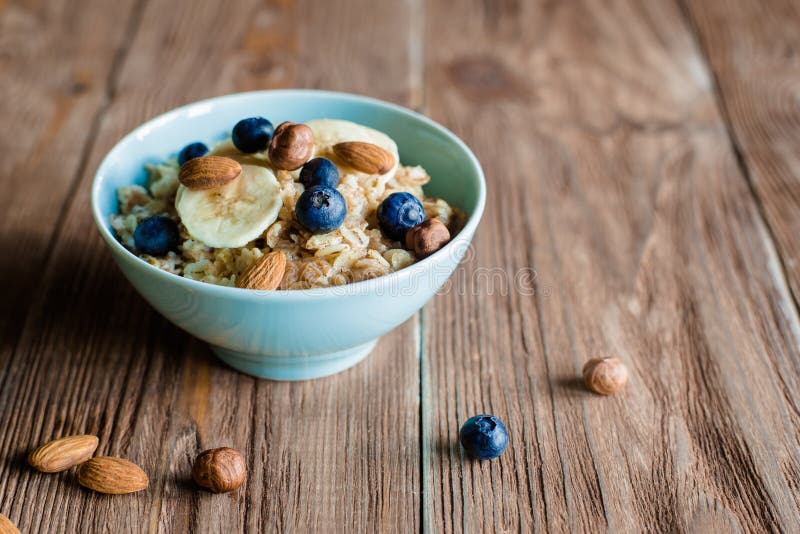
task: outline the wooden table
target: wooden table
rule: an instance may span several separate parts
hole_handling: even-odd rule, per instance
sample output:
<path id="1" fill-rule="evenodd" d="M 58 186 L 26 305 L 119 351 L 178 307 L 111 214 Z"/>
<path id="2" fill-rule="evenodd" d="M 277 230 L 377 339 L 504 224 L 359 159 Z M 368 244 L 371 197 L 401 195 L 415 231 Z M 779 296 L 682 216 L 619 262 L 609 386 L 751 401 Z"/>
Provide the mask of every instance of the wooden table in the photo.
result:
<path id="1" fill-rule="evenodd" d="M 0 319 L 0 510 L 25 532 L 365 532 L 674 531 L 799 531 L 800 493 L 800 4 L 794 0 L 632 0 L 598 1 L 468 0 L 344 1 L 9 0 L 0 2 L 0 230 L 0 262 L 4 283 Z M 363 93 L 418 109 L 462 136 L 482 160 L 489 186 L 488 206 L 470 257 L 456 275 L 477 285 L 438 296 L 417 316 L 383 339 L 369 360 L 338 376 L 305 383 L 275 383 L 240 375 L 214 360 L 207 347 L 168 323 L 139 297 L 113 264 L 88 214 L 90 181 L 103 155 L 122 135 L 147 118 L 189 101 L 238 91 L 281 87 L 314 87 Z M 141 465 L 150 476 L 150 489 L 130 496 L 101 496 L 79 488 L 72 473 L 44 476 L 25 466 L 25 452 L 52 437 L 85 432 L 100 436 L 100 453 L 123 456 Z M 214 495 L 196 490 L 189 481 L 191 460 L 199 450 L 224 444 L 243 450 L 249 467 L 246 486 L 234 494 Z M 499 461 L 476 463 L 465 458 L 456 440 L 460 423 L 481 411 L 498 415 L 509 427 L 511 444 Z M 611 354 L 627 362 L 632 376 L 625 393 L 607 399 L 583 391 L 578 378 L 584 361 Z M 508 278 L 535 269 L 530 291 L 484 285 L 491 276 Z"/>

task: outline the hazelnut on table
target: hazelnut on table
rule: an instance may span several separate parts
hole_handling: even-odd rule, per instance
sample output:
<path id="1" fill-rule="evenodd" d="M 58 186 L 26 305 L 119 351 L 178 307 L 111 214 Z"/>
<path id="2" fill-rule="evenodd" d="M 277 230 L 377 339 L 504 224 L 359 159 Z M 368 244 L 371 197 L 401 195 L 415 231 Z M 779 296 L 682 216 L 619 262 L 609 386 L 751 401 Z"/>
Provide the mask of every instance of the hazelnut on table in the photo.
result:
<path id="1" fill-rule="evenodd" d="M 616 393 L 622 390 L 627 382 L 628 378 L 628 371 L 626 366 L 617 358 L 597 358 L 589 360 L 585 365 L 583 369 L 583 381 L 585 386 L 590 390 L 598 394 L 605 395 Z"/>
<path id="2" fill-rule="evenodd" d="M 222 447 L 204 451 L 199 454 L 194 463 L 192 473 L 192 477 L 198 485 L 215 493 L 224 493 L 234 491 L 244 483 L 246 471 L 244 459 L 239 451 L 228 447 Z"/>

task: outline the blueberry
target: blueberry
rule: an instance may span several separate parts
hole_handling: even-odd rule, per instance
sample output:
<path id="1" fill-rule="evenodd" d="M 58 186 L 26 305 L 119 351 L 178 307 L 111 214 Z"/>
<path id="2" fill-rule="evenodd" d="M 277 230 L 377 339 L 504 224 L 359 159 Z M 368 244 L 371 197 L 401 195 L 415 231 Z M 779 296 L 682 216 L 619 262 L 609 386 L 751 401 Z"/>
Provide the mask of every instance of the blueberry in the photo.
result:
<path id="1" fill-rule="evenodd" d="M 379 225 L 384 234 L 391 239 L 398 241 L 403 241 L 408 230 L 424 221 L 426 217 L 424 209 L 420 201 L 414 195 L 404 192 L 397 192 L 388 196 L 378 207 L 377 214 Z"/>
<path id="2" fill-rule="evenodd" d="M 307 161 L 303 166 L 299 175 L 299 180 L 306 188 L 320 185 L 335 188 L 339 180 L 339 173 L 335 164 L 326 158 L 318 157 Z"/>
<path id="3" fill-rule="evenodd" d="M 234 127 L 232 131 L 232 140 L 237 149 L 245 153 L 253 153 L 266 150 L 272 137 L 274 129 L 272 123 L 263 117 L 250 117 L 239 121 Z"/>
<path id="4" fill-rule="evenodd" d="M 459 435 L 460 443 L 469 455 L 480 460 L 490 460 L 498 457 L 505 449 L 508 443 L 508 436 L 506 428 L 498 418 L 492 415 L 476 415 L 467 420 L 461 428 Z"/>
<path id="5" fill-rule="evenodd" d="M 160 215 L 155 215 L 142 220 L 137 226 L 134 232 L 134 243 L 139 252 L 155 256 L 163 256 L 169 251 L 176 250 L 179 242 L 179 232 L 176 222 L 168 216 Z"/>
<path id="6" fill-rule="evenodd" d="M 204 156 L 209 152 L 209 148 L 203 142 L 194 142 L 185 146 L 178 154 L 178 161 L 179 165 L 183 165 L 185 162 L 195 158 Z"/>
<path id="7" fill-rule="evenodd" d="M 343 196 L 334 188 L 325 186 L 316 186 L 305 190 L 300 196 L 295 207 L 295 212 L 297 219 L 305 228 L 314 233 L 327 233 L 340 227 L 344 220 L 347 212 L 346 202 Z"/>

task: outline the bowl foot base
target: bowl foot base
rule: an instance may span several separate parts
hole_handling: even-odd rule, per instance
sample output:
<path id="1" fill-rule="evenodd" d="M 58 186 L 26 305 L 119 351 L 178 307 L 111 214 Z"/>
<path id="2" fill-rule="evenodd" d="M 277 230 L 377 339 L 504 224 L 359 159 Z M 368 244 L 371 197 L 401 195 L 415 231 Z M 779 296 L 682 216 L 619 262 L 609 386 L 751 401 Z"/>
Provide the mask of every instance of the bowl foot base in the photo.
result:
<path id="1" fill-rule="evenodd" d="M 224 362 L 238 371 L 261 378 L 285 381 L 295 381 L 319 378 L 337 373 L 357 364 L 369 354 L 377 343 L 377 338 L 361 345 L 340 351 L 310 356 L 276 356 L 256 354 L 252 354 L 230 350 L 219 346 L 211 345 L 212 351 Z"/>

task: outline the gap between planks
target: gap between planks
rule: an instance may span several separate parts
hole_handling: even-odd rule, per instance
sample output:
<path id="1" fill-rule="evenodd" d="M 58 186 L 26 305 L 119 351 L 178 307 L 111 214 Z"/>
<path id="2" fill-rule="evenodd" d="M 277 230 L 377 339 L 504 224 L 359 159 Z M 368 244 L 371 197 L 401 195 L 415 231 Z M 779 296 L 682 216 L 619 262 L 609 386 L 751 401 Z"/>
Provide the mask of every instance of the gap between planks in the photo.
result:
<path id="1" fill-rule="evenodd" d="M 726 132 L 730 147 L 734 155 L 737 166 L 748 188 L 749 193 L 755 204 L 757 212 L 759 224 L 766 248 L 769 254 L 768 263 L 775 266 L 772 272 L 778 288 L 791 305 L 787 315 L 798 340 L 798 347 L 800 347 L 800 305 L 796 296 L 789 286 L 789 276 L 787 267 L 783 258 L 778 251 L 775 232 L 767 216 L 762 200 L 756 191 L 751 170 L 746 161 L 742 144 L 733 126 L 730 110 L 721 92 L 721 86 L 718 75 L 711 65 L 709 48 L 703 35 L 695 21 L 685 0 L 676 0 L 677 6 L 693 40 L 703 67 L 711 85 L 710 90 L 712 94 Z"/>

